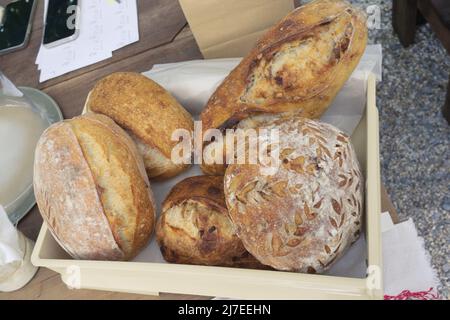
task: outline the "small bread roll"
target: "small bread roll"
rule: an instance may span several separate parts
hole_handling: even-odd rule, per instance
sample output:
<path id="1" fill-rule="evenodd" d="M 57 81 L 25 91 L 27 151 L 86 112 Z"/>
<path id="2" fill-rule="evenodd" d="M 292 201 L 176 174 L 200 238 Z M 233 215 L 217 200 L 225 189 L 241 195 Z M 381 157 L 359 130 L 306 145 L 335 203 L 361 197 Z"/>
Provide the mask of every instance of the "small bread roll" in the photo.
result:
<path id="1" fill-rule="evenodd" d="M 331 125 L 299 117 L 276 117 L 272 120 L 260 122 L 259 128 L 279 130 L 280 141 L 271 145 L 271 150 L 279 150 L 279 168 L 270 174 L 262 169 L 261 164 L 230 165 L 226 171 L 224 182 L 225 195 L 230 217 L 236 228 L 237 233 L 247 250 L 262 263 L 279 270 L 315 273 L 320 273 L 329 268 L 359 236 L 363 209 L 363 178 L 357 158 L 349 137 Z"/>
<path id="2" fill-rule="evenodd" d="M 193 132 L 193 120 L 191 115 L 162 87 L 152 80 L 138 73 L 121 72 L 111 74 L 98 82 L 90 93 L 86 103 L 86 110 L 107 115 L 128 132 L 136 144 L 144 159 L 145 168 L 150 179 L 156 179 L 163 180 L 174 176 L 188 168 L 189 164 L 175 164 L 171 159 L 172 150 L 178 142 L 171 139 L 173 132 L 179 128 Z"/>
<path id="3" fill-rule="evenodd" d="M 156 230 L 157 240 L 166 261 L 173 263 L 236 267 L 259 268 L 264 268 L 256 259 L 249 254 L 236 234 L 228 215 L 223 192 L 223 177 L 215 176 L 197 176 L 185 179 L 176 185 L 163 203 L 162 214 L 157 224 Z"/>
<path id="4" fill-rule="evenodd" d="M 147 243 L 153 231 L 155 222 L 155 206 L 152 193 L 142 160 L 133 142 L 127 134 L 108 117 L 102 115 L 88 114 L 53 125 L 45 131 L 38 142 L 35 155 L 34 174 L 34 189 L 38 205 L 43 218 L 54 237 L 62 247 L 75 259 L 104 260 L 127 260 L 133 258 Z"/>

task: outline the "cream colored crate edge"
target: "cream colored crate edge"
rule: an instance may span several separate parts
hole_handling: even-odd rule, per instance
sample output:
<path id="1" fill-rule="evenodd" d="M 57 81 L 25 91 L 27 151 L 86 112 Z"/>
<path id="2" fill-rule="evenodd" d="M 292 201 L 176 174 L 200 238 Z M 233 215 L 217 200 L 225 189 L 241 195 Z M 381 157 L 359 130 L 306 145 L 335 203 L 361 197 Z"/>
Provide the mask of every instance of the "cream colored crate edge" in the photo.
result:
<path id="1" fill-rule="evenodd" d="M 361 279 L 271 271 L 170 264 L 150 263 L 40 259 L 41 256 L 56 256 L 58 251 L 62 250 L 57 244 L 44 223 L 41 229 L 31 258 L 34 265 L 48 268 L 61 274 L 62 280 L 70 286 L 77 284 L 80 288 L 156 295 L 160 292 L 209 296 L 216 296 L 249 299 L 382 299 L 383 289 L 375 284 L 382 285 L 382 262 L 380 221 L 381 213 L 379 150 L 379 134 L 378 111 L 376 107 L 376 79 L 372 74 L 368 80 L 366 113 L 352 138 L 366 174 L 366 234 L 368 246 L 368 263 L 372 274 L 366 279 Z M 80 271 L 80 283 L 73 282 L 75 273 Z M 366 154 L 361 154 L 361 150 L 365 150 Z"/>

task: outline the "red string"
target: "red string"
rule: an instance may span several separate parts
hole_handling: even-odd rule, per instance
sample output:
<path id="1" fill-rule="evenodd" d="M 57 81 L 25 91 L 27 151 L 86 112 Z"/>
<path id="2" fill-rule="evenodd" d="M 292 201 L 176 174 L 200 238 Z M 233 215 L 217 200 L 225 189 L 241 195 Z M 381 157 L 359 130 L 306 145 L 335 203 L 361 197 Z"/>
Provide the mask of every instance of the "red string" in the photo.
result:
<path id="1" fill-rule="evenodd" d="M 433 288 L 431 288 L 427 291 L 413 292 L 406 290 L 402 291 L 399 295 L 393 296 L 385 295 L 384 298 L 386 300 L 440 300 L 439 295 L 433 292 Z"/>

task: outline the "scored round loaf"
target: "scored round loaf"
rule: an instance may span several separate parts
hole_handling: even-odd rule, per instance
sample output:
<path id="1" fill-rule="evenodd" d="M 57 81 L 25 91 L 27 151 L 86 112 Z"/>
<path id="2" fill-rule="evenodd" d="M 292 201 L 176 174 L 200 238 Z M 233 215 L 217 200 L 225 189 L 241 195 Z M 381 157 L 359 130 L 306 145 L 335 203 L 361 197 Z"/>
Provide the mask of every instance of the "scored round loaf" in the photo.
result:
<path id="1" fill-rule="evenodd" d="M 230 216 L 246 249 L 262 263 L 278 270 L 319 273 L 329 268 L 357 238 L 360 234 L 363 199 L 363 178 L 355 152 L 348 136 L 331 125 L 299 117 L 275 117 L 270 120 L 261 122 L 259 128 L 279 130 L 279 144 L 275 143 L 270 150 L 279 150 L 279 166 L 275 174 L 262 170 L 260 164 L 231 165 L 227 168 L 224 181 L 225 196 Z"/>
<path id="2" fill-rule="evenodd" d="M 162 212 L 156 227 L 157 240 L 165 260 L 172 263 L 254 268 L 265 268 L 254 257 L 249 254 L 236 234 L 232 223 L 228 216 L 223 190 L 223 177 L 215 176 L 194 176 L 186 179 L 178 183 L 171 191 L 163 203 Z"/>
<path id="3" fill-rule="evenodd" d="M 171 139 L 174 131 L 178 129 L 182 129 L 192 132 L 194 127 L 192 116 L 162 87 L 152 80 L 138 73 L 124 72 L 118 72 L 110 75 L 99 81 L 89 95 L 86 104 L 86 110 L 106 115 L 113 119 L 120 126 L 127 131 L 135 142 L 143 158 L 147 173 L 149 178 L 163 180 L 174 176 L 187 169 L 190 165 L 171 162 L 171 156 L 172 150 L 178 142 Z"/>
<path id="4" fill-rule="evenodd" d="M 103 115 L 88 113 L 88 114 L 55 124 L 45 131 L 38 142 L 35 154 L 34 175 L 34 192 L 42 216 L 57 242 L 75 259 L 104 260 L 127 260 L 132 258 L 147 244 L 155 225 L 155 205 L 150 185 L 142 160 L 133 142 L 127 134 L 109 118 Z"/>

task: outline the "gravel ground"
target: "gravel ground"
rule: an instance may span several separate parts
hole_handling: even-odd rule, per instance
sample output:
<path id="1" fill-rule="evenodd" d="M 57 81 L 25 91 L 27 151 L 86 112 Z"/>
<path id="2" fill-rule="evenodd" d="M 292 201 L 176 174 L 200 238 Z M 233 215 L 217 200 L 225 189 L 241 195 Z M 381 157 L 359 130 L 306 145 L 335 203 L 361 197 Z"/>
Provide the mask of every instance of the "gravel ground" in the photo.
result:
<path id="1" fill-rule="evenodd" d="M 378 87 L 378 107 L 380 111 L 381 167 L 383 180 L 401 219 L 413 218 L 419 233 L 424 238 L 426 248 L 430 254 L 442 285 L 440 292 L 443 297 L 449 298 L 450 272 L 450 151 L 450 127 L 441 114 L 441 109 L 445 101 L 445 95 L 450 69 L 450 58 L 428 25 L 419 27 L 414 45 L 406 49 L 402 47 L 397 37 L 393 32 L 391 17 L 392 2 L 377 0 L 351 0 L 358 6 L 378 5 L 381 10 L 381 29 L 370 31 L 370 43 L 382 43 L 384 60 L 383 81 Z"/>

